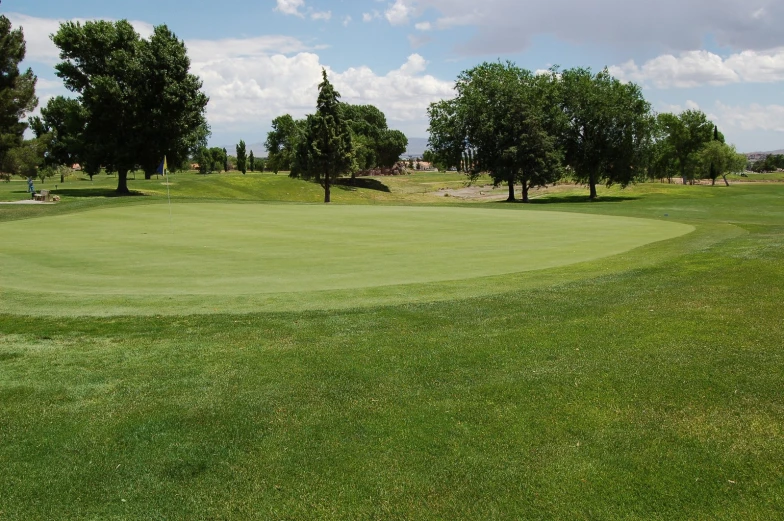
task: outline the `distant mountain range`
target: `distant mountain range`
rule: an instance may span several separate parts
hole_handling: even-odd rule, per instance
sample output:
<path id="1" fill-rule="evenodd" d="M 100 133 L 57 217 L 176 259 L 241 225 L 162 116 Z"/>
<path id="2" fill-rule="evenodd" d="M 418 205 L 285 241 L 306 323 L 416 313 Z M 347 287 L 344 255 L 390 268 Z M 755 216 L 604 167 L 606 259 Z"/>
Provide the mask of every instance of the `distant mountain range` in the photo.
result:
<path id="1" fill-rule="evenodd" d="M 421 157 L 426 149 L 427 145 L 427 138 L 408 137 L 409 142 L 408 146 L 403 156 Z M 267 157 L 267 152 L 263 143 L 261 142 L 257 143 L 246 144 L 246 148 L 248 152 L 253 151 L 255 157 Z M 232 155 L 235 148 L 235 144 L 230 146 L 225 146 L 230 155 Z"/>
<path id="2" fill-rule="evenodd" d="M 751 152 L 745 154 L 747 155 L 777 155 L 784 154 L 784 148 L 779 150 L 760 152 Z"/>

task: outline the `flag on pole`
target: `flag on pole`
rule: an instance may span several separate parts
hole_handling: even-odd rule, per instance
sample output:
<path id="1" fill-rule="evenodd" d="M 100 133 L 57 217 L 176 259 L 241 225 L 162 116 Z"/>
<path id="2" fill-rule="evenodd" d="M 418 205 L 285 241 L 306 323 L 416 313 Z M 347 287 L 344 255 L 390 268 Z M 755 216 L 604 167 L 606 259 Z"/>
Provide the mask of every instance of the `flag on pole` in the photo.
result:
<path id="1" fill-rule="evenodd" d="M 159 165 L 157 169 L 157 172 L 162 175 L 165 175 L 168 169 L 166 156 L 165 155 L 162 161 Z"/>

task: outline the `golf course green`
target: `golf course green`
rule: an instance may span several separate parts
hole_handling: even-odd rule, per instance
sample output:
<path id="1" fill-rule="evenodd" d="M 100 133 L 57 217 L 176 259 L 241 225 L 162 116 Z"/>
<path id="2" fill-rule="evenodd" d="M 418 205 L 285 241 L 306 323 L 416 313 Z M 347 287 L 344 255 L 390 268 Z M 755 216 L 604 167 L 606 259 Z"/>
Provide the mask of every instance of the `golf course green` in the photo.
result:
<path id="1" fill-rule="evenodd" d="M 334 290 L 469 279 L 557 267 L 613 255 L 650 243 L 682 235 L 694 230 L 690 225 L 648 219 L 558 212 L 513 212 L 497 209 L 426 207 L 285 205 L 267 204 L 196 203 L 168 206 L 159 204 L 97 209 L 83 213 L 0 224 L 0 236 L 6 246 L 0 255 L 4 268 L 0 274 L 0 286 L 11 290 L 63 294 L 77 301 L 99 295 L 151 296 L 156 295 L 206 295 L 227 296 Z"/>

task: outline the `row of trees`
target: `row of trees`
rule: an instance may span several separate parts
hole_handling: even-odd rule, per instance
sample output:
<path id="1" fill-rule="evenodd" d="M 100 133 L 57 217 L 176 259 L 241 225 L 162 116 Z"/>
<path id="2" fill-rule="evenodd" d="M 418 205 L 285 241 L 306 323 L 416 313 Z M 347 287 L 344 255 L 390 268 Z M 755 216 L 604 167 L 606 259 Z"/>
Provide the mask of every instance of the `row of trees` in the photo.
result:
<path id="1" fill-rule="evenodd" d="M 460 74 L 455 85 L 456 97 L 431 104 L 429 108 L 431 157 L 443 166 L 458 168 L 473 177 L 487 172 L 497 184 L 506 183 L 509 188 L 509 201 L 515 201 L 515 185 L 522 184 L 522 199 L 527 202 L 530 188 L 552 183 L 566 175 L 589 186 L 591 200 L 597 197 L 596 187 L 598 183 L 626 185 L 645 178 L 670 178 L 679 174 L 685 182 L 697 178 L 715 178 L 745 166 L 745 158 L 725 143 L 723 137 L 704 114 L 698 111 L 687 111 L 679 115 L 653 113 L 638 85 L 617 81 L 606 69 L 596 74 L 583 67 L 560 71 L 554 68 L 545 74 L 536 74 L 507 62 L 482 64 Z"/>
<path id="2" fill-rule="evenodd" d="M 265 144 L 268 153 L 267 168 L 275 172 L 289 170 L 292 177 L 317 180 L 325 188 L 325 203 L 330 201 L 330 185 L 339 176 L 347 174 L 354 178 L 358 172 L 379 168 L 393 168 L 407 147 L 409 141 L 402 132 L 388 128 L 385 115 L 373 105 L 352 105 L 340 102 L 340 95 L 329 82 L 326 71 L 322 71 L 322 81 L 319 85 L 316 113 L 298 121 L 288 114 L 275 118 Z"/>
<path id="3" fill-rule="evenodd" d="M 768 172 L 774 172 L 780 169 L 784 169 L 784 154 L 770 154 L 761 160 L 753 162 L 749 165 L 749 170 L 759 173 Z"/>
<path id="4" fill-rule="evenodd" d="M 127 193 L 127 173 L 132 170 L 142 169 L 148 178 L 155 173 L 164 155 L 173 166 L 183 164 L 194 151 L 205 145 L 209 132 L 205 117 L 208 98 L 201 90 L 202 84 L 199 78 L 189 72 L 190 63 L 185 46 L 165 25 L 155 27 L 149 39 L 142 39 L 129 22 L 89 21 L 83 24 L 68 22 L 62 24 L 52 40 L 59 49 L 61 62 L 55 66 L 56 73 L 75 98 L 54 97 L 29 124 L 36 138 L 25 142 L 23 135 L 27 125 L 21 119 L 38 104 L 34 95 L 35 77 L 30 69 L 22 75 L 17 67 L 25 56 L 25 43 L 21 29 L 13 30 L 6 16 L 0 16 L 0 158 L 2 171 L 31 176 L 58 171 L 59 166 L 79 163 L 91 177 L 103 167 L 118 174 L 118 192 Z"/>

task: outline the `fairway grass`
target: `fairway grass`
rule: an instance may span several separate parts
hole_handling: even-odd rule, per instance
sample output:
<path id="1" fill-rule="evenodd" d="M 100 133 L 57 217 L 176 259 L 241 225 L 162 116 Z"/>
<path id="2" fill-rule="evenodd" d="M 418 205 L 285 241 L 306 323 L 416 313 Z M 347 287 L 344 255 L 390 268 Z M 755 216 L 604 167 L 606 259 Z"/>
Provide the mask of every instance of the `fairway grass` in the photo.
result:
<path id="1" fill-rule="evenodd" d="M 5 246 L 0 254 L 0 286 L 12 293 L 33 293 L 38 302 L 45 302 L 52 293 L 71 302 L 66 308 L 71 314 L 89 314 L 94 299 L 109 295 L 133 298 L 140 313 L 149 313 L 155 299 L 197 295 L 214 303 L 244 299 L 244 311 L 256 311 L 269 294 L 317 292 L 454 281 L 553 268 L 618 254 L 648 243 L 666 240 L 695 230 L 684 224 L 646 219 L 554 212 L 512 212 L 482 208 L 453 208 L 240 204 L 179 204 L 173 210 L 161 204 L 103 209 L 51 218 L 0 223 L 0 238 Z M 111 314 L 114 310 L 103 307 L 99 312 Z M 400 288 L 391 288 L 389 294 L 398 294 Z M 297 298 L 308 306 L 306 296 Z M 140 228 L 140 222 L 154 223 Z"/>
<path id="2" fill-rule="evenodd" d="M 366 255 L 370 244 L 383 244 L 410 210 L 407 252 L 420 249 L 412 239 L 449 249 L 415 224 L 426 218 L 450 236 L 452 226 L 480 241 L 531 242 L 525 223 L 564 221 L 546 239 L 573 245 L 572 228 L 602 222 L 619 229 L 633 224 L 682 225 L 693 231 L 612 253 L 613 233 L 596 239 L 607 248 L 575 263 L 493 274 L 465 265 L 462 279 L 373 285 L 381 271 L 365 270 L 363 287 L 231 296 L 263 272 L 254 242 L 275 239 L 257 223 L 278 211 L 282 227 L 306 231 L 311 206 L 178 200 L 194 212 L 182 214 L 175 201 L 172 234 L 161 196 L 122 198 L 64 197 L 62 204 L 46 207 L 0 207 L 0 255 L 18 244 L 5 239 L 21 228 L 36 244 L 4 259 L 3 266 L 45 287 L 0 287 L 0 520 L 341 519 L 764 520 L 784 518 L 784 349 L 784 186 L 761 183 L 726 188 L 648 184 L 625 190 L 602 189 L 599 203 L 585 203 L 584 189 L 544 194 L 535 205 L 484 204 L 374 208 L 361 193 L 342 193 L 362 207 L 322 206 L 313 240 L 341 239 L 329 234 L 344 223 L 355 229 L 343 249 Z M 112 284 L 149 284 L 158 279 L 129 264 L 139 249 L 140 264 L 160 269 L 177 258 L 220 280 L 189 295 L 111 294 Z M 205 265 L 169 252 L 166 243 L 191 227 L 191 242 L 210 240 L 224 250 L 194 253 Z M 112 279 L 112 283 L 73 283 L 60 294 L 46 289 L 51 277 L 33 273 L 53 266 L 78 280 L 94 271 Z M 235 283 L 222 271 L 230 243 L 249 271 Z M 105 244 L 122 245 L 121 272 L 100 256 Z M 412 201 L 421 202 L 416 183 L 442 182 L 437 177 L 406 178 Z M 484 214 L 491 219 L 472 232 L 465 229 Z M 12 262 L 29 251 L 24 270 Z M 213 178 L 225 185 L 247 182 L 239 179 Z M 512 244 L 518 256 L 529 255 L 528 249 Z M 365 215 L 385 216 L 381 227 Z M 393 187 L 390 199 L 408 197 Z M 71 255 L 79 269 L 61 263 Z M 280 242 L 293 251 L 305 244 Z M 389 272 L 396 264 L 378 257 Z M 74 240 L 82 250 L 62 247 Z M 234 221 L 233 231 L 217 222 Z"/>

